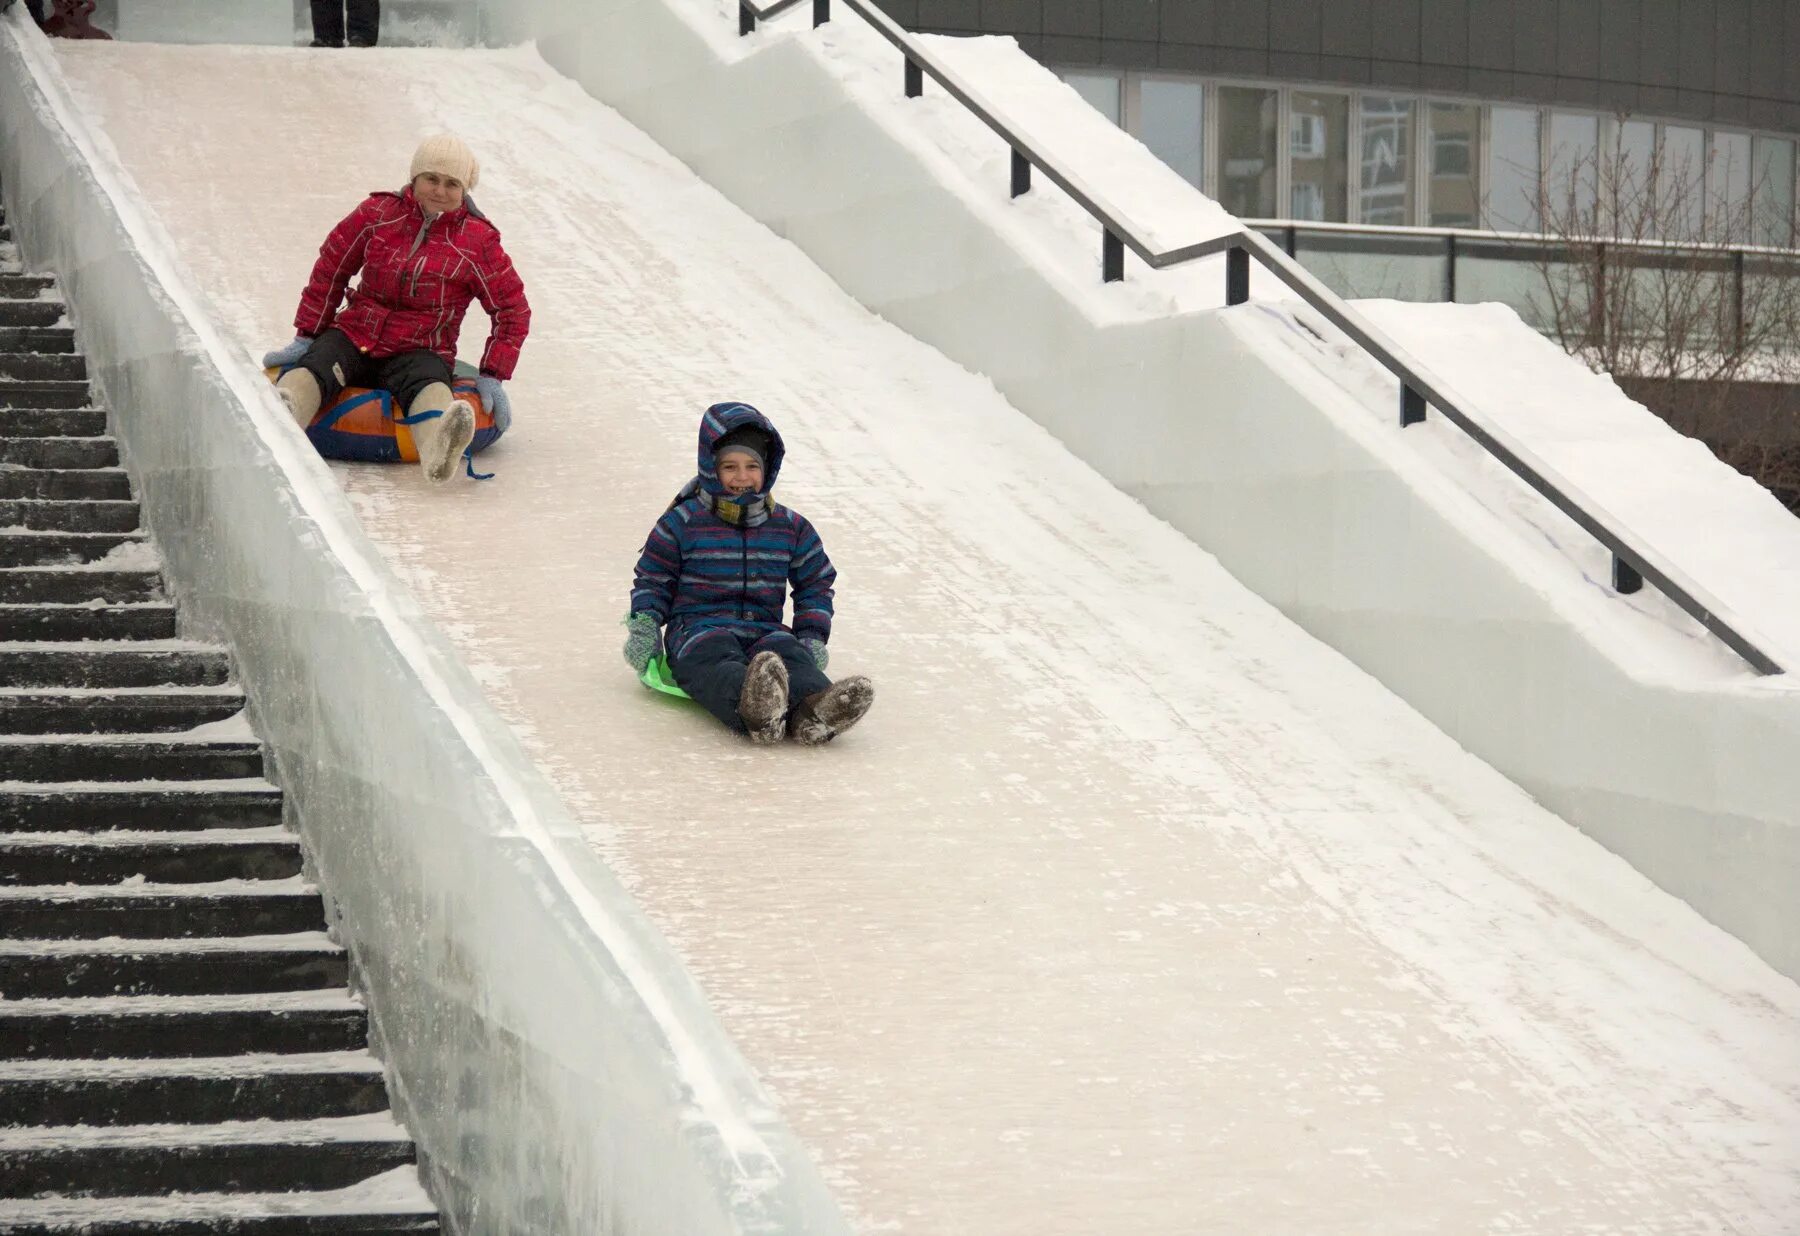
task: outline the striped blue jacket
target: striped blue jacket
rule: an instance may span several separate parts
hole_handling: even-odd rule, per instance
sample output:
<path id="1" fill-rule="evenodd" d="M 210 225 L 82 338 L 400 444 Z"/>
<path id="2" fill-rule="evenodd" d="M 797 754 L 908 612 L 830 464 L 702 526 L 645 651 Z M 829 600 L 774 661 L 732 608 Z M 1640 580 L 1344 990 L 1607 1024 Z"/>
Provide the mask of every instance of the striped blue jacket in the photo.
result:
<path id="1" fill-rule="evenodd" d="M 756 409 L 744 403 L 720 403 L 708 408 L 699 428 L 698 476 L 651 530 L 636 568 L 630 612 L 651 614 L 667 626 L 666 644 L 672 657 L 707 634 L 725 632 L 754 638 L 788 628 L 798 637 L 829 640 L 836 573 L 814 528 L 801 514 L 768 499 L 784 458 L 784 445 L 773 425 Z M 713 468 L 713 446 L 726 432 L 750 423 L 769 433 L 771 444 L 762 494 L 726 497 Z M 782 623 L 788 585 L 795 596 L 792 628 Z"/>

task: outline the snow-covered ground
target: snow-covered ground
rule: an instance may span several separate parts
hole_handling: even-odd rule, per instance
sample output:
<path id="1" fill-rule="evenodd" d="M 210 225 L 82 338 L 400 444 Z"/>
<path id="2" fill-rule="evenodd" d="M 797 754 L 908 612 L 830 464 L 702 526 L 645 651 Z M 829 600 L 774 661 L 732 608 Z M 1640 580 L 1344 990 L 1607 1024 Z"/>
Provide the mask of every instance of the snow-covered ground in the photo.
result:
<path id="1" fill-rule="evenodd" d="M 281 341 L 318 240 L 365 190 L 400 184 L 414 141 L 438 126 L 463 132 L 484 158 L 481 200 L 525 275 L 536 315 L 494 481 L 430 490 L 414 468 L 339 468 L 367 523 L 592 828 L 593 839 L 680 951 L 864 1231 L 917 1233 L 1792 1232 L 1800 1209 L 1800 989 L 1451 743 L 1368 676 L 1304 634 L 1007 405 L 988 384 L 860 309 L 804 259 L 530 54 L 191 48 L 65 44 L 61 61 L 246 359 Z M 727 396 L 759 404 L 791 444 L 781 495 L 819 524 L 842 575 L 833 669 L 871 673 L 880 695 L 866 726 L 826 751 L 750 750 L 696 711 L 639 689 L 617 657 L 630 567 L 649 524 L 690 469 L 699 409 Z"/>

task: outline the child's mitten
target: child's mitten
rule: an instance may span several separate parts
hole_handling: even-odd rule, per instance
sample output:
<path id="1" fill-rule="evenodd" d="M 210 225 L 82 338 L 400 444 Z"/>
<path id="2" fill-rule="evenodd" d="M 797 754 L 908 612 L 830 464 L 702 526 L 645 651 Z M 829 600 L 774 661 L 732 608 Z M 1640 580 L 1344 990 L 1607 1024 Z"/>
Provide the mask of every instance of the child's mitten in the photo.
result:
<path id="1" fill-rule="evenodd" d="M 278 368 L 298 363 L 312 346 L 314 339 L 304 336 L 297 336 L 290 343 L 265 354 L 263 358 L 263 367 L 268 368 Z"/>
<path id="2" fill-rule="evenodd" d="M 484 407 L 493 419 L 498 430 L 503 433 L 510 428 L 512 417 L 509 399 L 501 379 L 491 374 L 483 373 L 477 377 L 476 386 Z"/>
<path id="3" fill-rule="evenodd" d="M 812 638 L 802 638 L 799 642 L 811 657 L 817 669 L 822 673 L 827 672 L 829 657 L 827 646 L 822 641 Z"/>
<path id="4" fill-rule="evenodd" d="M 633 613 L 624 621 L 629 633 L 623 649 L 624 658 L 636 674 L 641 675 L 652 659 L 661 653 L 663 648 L 659 623 L 653 614 L 646 613 Z"/>

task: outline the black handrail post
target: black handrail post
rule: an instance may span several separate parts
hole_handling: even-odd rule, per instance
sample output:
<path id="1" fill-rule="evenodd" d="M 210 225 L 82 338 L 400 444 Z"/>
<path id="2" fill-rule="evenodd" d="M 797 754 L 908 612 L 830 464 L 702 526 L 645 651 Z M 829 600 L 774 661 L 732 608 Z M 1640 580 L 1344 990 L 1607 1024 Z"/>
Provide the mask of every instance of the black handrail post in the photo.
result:
<path id="1" fill-rule="evenodd" d="M 1103 229 L 1103 282 L 1123 281 L 1124 276 L 1124 247 L 1122 239 L 1110 229 Z"/>
<path id="2" fill-rule="evenodd" d="M 1612 557 L 1612 584 L 1614 591 L 1622 595 L 1636 593 L 1642 588 L 1644 581 L 1641 573 L 1615 553 Z"/>
<path id="3" fill-rule="evenodd" d="M 749 35 L 755 31 L 757 23 L 756 14 L 749 4 L 740 2 L 739 11 L 739 31 L 740 37 Z"/>
<path id="4" fill-rule="evenodd" d="M 813 0 L 813 27 L 816 28 L 830 21 L 830 0 Z"/>
<path id="5" fill-rule="evenodd" d="M 1031 163 L 1016 147 L 1011 152 L 1011 183 L 1010 190 L 1012 198 L 1016 198 L 1031 190 Z"/>
<path id="6" fill-rule="evenodd" d="M 1446 268 L 1444 286 L 1446 303 L 1455 303 L 1457 299 L 1457 236 L 1452 233 L 1446 236 Z"/>
<path id="7" fill-rule="evenodd" d="M 1295 257 L 1297 253 L 1297 226 L 1289 225 L 1284 230 L 1285 250 L 1287 255 L 1291 258 Z"/>
<path id="8" fill-rule="evenodd" d="M 1248 250 L 1240 246 L 1235 246 L 1226 251 L 1226 298 L 1228 306 L 1247 303 L 1250 295 L 1250 256 Z"/>
<path id="9" fill-rule="evenodd" d="M 1417 391 L 1409 384 L 1403 381 L 1401 387 L 1400 425 L 1403 429 L 1412 425 L 1422 423 L 1427 419 L 1427 404 L 1423 394 Z"/>
<path id="10" fill-rule="evenodd" d="M 909 98 L 916 98 L 921 96 L 923 91 L 923 75 L 921 66 L 909 57 L 905 62 L 905 96 Z"/>
<path id="11" fill-rule="evenodd" d="M 1588 346 L 1606 350 L 1606 245 L 1593 245 L 1593 304 L 1588 305 Z"/>
<path id="12" fill-rule="evenodd" d="M 1733 252 L 1733 332 L 1734 348 L 1740 349 L 1744 348 L 1747 333 L 1746 310 L 1746 261 L 1745 254 L 1741 249 Z"/>

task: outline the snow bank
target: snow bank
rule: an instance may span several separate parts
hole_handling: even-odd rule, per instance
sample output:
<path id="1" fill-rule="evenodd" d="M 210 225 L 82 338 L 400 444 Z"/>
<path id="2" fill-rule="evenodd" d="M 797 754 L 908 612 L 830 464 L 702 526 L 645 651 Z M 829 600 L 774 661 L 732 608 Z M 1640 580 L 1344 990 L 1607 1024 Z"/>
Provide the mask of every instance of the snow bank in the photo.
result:
<path id="1" fill-rule="evenodd" d="M 523 1233 L 679 1231 L 686 1234 L 844 1231 L 836 1207 L 669 950 L 582 841 L 574 825 L 460 663 L 367 542 L 326 469 L 264 386 L 228 353 L 108 147 L 77 118 L 54 60 L 17 7 L 0 24 L 0 175 L 21 250 L 61 276 L 96 378 L 117 411 L 118 431 L 188 624 L 231 643 L 335 915 L 378 1016 L 378 1041 L 440 1200 L 457 1231 Z"/>
<path id="2" fill-rule="evenodd" d="M 814 31 L 798 11 L 740 39 L 728 0 L 620 0 L 599 11 L 576 0 L 530 0 L 490 13 L 501 35 L 534 40 L 546 58 L 639 126 L 759 220 L 800 247 L 859 301 L 992 381 L 1008 399 L 1312 631 L 1358 661 L 1468 747 L 1792 975 L 1800 977 L 1800 838 L 1793 804 L 1800 799 L 1800 704 L 1789 679 L 1757 680 L 1685 616 L 1650 591 L 1624 601 L 1605 587 L 1607 556 L 1510 477 L 1431 445 L 1443 427 L 1399 433 L 1391 404 L 1373 421 L 1365 362 L 1310 313 L 1260 304 L 1224 313 L 1222 257 L 1155 274 L 1129 259 L 1124 284 L 1099 283 L 1100 228 L 1050 185 L 1010 201 L 1005 143 L 928 82 L 923 99 L 903 98 L 900 55 L 848 11 Z M 985 40 L 960 58 L 1000 112 L 1060 110 L 1033 121 L 1038 135 L 1105 193 L 1124 174 L 1157 220 L 1172 211 L 1167 184 L 1129 170 L 1116 141 L 1096 152 L 1068 146 L 1088 117 L 1004 40 Z M 1767 597 L 1727 596 L 1757 626 Z M 1253 273 L 1257 300 L 1280 298 L 1272 277 Z M 1481 409 L 1505 425 L 1505 403 Z"/>

